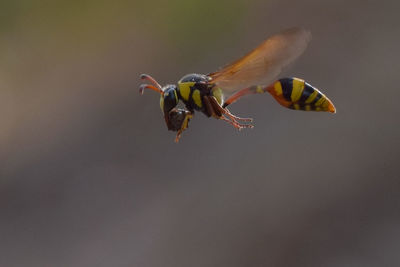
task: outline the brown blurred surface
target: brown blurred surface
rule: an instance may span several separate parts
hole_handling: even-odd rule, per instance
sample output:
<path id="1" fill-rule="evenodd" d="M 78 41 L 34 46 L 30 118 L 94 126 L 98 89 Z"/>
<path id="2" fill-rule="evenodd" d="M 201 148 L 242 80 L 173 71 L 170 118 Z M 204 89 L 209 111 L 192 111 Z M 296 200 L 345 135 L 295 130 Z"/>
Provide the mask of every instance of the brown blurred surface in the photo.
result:
<path id="1" fill-rule="evenodd" d="M 325 266 L 398 266 L 400 262 L 400 185 L 398 172 L 400 141 L 398 71 L 400 67 L 398 48 L 400 38 L 397 1 L 288 1 L 148 1 L 144 2 L 116 1 L 21 1 L 4 1 L 4 15 L 0 21 L 0 266 Z M 187 72 L 209 73 L 244 54 L 269 35 L 292 26 L 302 26 L 312 31 L 313 39 L 305 54 L 281 76 L 301 77 L 322 90 L 335 103 L 337 114 L 296 112 L 282 108 L 268 95 L 244 98 L 229 109 L 236 115 L 255 118 L 255 129 L 238 132 L 229 125 L 197 113 L 178 145 L 174 143 L 174 133 L 167 131 L 159 106 L 159 96 L 149 91 L 141 97 L 138 92 L 139 73 L 150 73 L 163 84 L 175 82 Z"/>

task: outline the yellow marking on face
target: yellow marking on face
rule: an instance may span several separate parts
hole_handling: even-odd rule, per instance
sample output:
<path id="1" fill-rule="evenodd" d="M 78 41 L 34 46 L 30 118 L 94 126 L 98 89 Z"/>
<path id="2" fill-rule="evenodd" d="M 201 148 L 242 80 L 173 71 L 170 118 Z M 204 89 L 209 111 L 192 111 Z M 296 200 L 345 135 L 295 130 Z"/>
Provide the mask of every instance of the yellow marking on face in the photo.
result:
<path id="1" fill-rule="evenodd" d="M 281 95 L 282 93 L 282 86 L 280 82 L 281 81 L 277 81 L 274 85 L 274 88 L 277 96 Z"/>
<path id="2" fill-rule="evenodd" d="M 160 100 L 160 107 L 162 111 L 163 113 L 164 111 L 164 97 L 165 96 L 161 95 Z"/>
<path id="3" fill-rule="evenodd" d="M 318 92 L 316 89 L 308 98 L 305 102 L 307 104 L 312 102 L 318 94 Z"/>
<path id="4" fill-rule="evenodd" d="M 259 85 L 259 86 L 256 87 L 256 92 L 260 94 L 265 92 L 263 89 L 263 87 Z"/>
<path id="5" fill-rule="evenodd" d="M 304 88 L 304 80 L 299 79 L 295 78 L 294 80 L 293 78 L 293 86 L 291 95 L 291 99 L 293 102 L 297 102 L 300 98 L 303 92 Z"/>
<path id="6" fill-rule="evenodd" d="M 306 111 L 311 111 L 311 106 L 310 105 L 306 105 L 305 108 Z"/>
<path id="7" fill-rule="evenodd" d="M 221 88 L 213 88 L 212 91 L 212 95 L 216 98 L 217 102 L 221 105 L 223 104 L 223 94 Z"/>
<path id="8" fill-rule="evenodd" d="M 294 108 L 297 110 L 300 110 L 300 108 L 299 104 L 294 104 Z"/>
<path id="9" fill-rule="evenodd" d="M 174 95 L 177 103 L 179 100 L 177 95 L 177 91 L 176 90 L 172 91 L 174 92 Z"/>
<path id="10" fill-rule="evenodd" d="M 191 87 L 194 86 L 195 82 L 186 82 L 182 83 L 178 83 L 180 94 L 182 96 L 183 100 L 187 101 L 189 100 L 190 90 L 191 92 Z"/>
<path id="11" fill-rule="evenodd" d="M 325 100 L 325 98 L 323 95 L 315 104 L 315 106 L 321 106 Z"/>
<path id="12" fill-rule="evenodd" d="M 321 108 L 320 107 L 316 107 L 315 111 L 316 110 L 317 111 L 321 111 Z"/>
<path id="13" fill-rule="evenodd" d="M 202 107 L 202 103 L 200 93 L 200 91 L 196 89 L 196 90 L 193 91 L 192 98 L 194 102 L 197 106 L 201 108 Z"/>

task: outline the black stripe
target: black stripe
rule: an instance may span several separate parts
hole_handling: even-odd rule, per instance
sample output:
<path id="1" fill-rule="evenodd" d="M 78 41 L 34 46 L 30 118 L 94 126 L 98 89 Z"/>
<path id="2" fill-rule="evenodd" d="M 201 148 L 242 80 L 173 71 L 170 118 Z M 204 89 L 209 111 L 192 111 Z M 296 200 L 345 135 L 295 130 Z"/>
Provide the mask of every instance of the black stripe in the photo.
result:
<path id="1" fill-rule="evenodd" d="M 315 106 L 315 104 L 322 96 L 322 95 L 319 91 L 318 94 L 310 104 L 311 105 Z"/>
<path id="2" fill-rule="evenodd" d="M 306 107 L 308 106 L 310 107 L 309 111 L 315 111 L 317 107 L 314 105 L 301 103 L 295 103 L 290 105 L 287 108 L 295 110 L 297 110 L 295 107 L 296 104 L 300 107 L 299 108 L 298 110 L 307 111 Z M 323 108 L 321 107 L 320 107 L 321 109 Z"/>
<path id="3" fill-rule="evenodd" d="M 196 83 L 194 86 L 190 87 L 190 92 L 188 97 L 188 101 L 190 105 L 190 106 L 198 108 L 197 107 L 197 106 L 194 102 L 193 98 L 192 97 L 193 93 L 196 88 Z"/>
<path id="4" fill-rule="evenodd" d="M 315 90 L 312 86 L 306 83 L 305 82 L 305 87 L 301 96 L 301 97 L 298 102 L 301 103 L 305 103 L 305 102 L 308 98 Z"/>
<path id="5" fill-rule="evenodd" d="M 298 110 L 304 110 L 304 111 L 306 110 L 305 107 L 307 105 L 303 104 L 296 103 L 294 104 L 291 104 L 288 108 L 290 109 L 297 110 L 295 107 L 295 105 L 296 104 L 300 107 L 299 108 Z"/>
<path id="6" fill-rule="evenodd" d="M 204 94 L 205 96 L 204 92 L 207 88 L 207 84 L 201 83 L 195 83 L 194 85 L 190 87 L 190 92 L 188 98 L 188 100 L 186 106 L 191 109 L 202 111 L 205 111 L 205 107 L 203 99 Z M 195 90 L 198 90 L 200 93 L 200 100 L 202 105 L 201 107 L 197 105 L 194 101 L 193 96 L 193 94 Z"/>
<path id="7" fill-rule="evenodd" d="M 308 106 L 310 106 L 310 111 L 313 110 L 311 105 L 302 103 L 301 105 L 300 103 L 300 109 L 306 111 L 307 111 L 306 108 Z"/>
<path id="8" fill-rule="evenodd" d="M 177 91 L 178 100 L 179 99 L 183 101 L 183 99 L 180 92 L 180 85 L 179 82 L 177 88 L 179 88 L 175 91 Z"/>
<path id="9" fill-rule="evenodd" d="M 293 88 L 293 79 L 291 78 L 284 78 L 279 80 L 281 84 L 282 88 L 283 95 L 286 100 L 292 102 L 291 96 Z"/>

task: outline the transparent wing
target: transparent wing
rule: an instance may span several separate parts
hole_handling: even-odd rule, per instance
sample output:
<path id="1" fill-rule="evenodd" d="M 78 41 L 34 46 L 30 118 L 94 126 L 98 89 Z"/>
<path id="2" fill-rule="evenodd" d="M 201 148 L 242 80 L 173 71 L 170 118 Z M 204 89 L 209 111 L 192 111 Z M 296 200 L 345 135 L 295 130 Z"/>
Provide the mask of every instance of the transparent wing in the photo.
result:
<path id="1" fill-rule="evenodd" d="M 210 74 L 211 80 L 210 82 L 215 84 L 225 92 L 229 93 L 254 85 L 268 85 L 274 81 L 281 72 L 283 68 L 290 64 L 304 52 L 311 38 L 311 33 L 301 28 L 291 28 L 270 37 L 248 54 L 218 71 Z"/>

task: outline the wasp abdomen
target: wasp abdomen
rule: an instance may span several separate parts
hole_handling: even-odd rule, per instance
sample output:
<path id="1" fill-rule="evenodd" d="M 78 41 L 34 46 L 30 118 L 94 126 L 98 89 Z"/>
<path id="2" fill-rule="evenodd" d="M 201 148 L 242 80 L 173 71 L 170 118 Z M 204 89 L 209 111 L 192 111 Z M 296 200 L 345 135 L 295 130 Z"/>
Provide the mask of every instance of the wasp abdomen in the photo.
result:
<path id="1" fill-rule="evenodd" d="M 322 93 L 318 89 L 307 83 L 303 80 L 298 78 L 284 78 L 277 81 L 266 89 L 282 106 L 292 109 L 296 110 L 313 111 L 326 111 L 334 113 L 337 112 L 332 102 Z"/>

